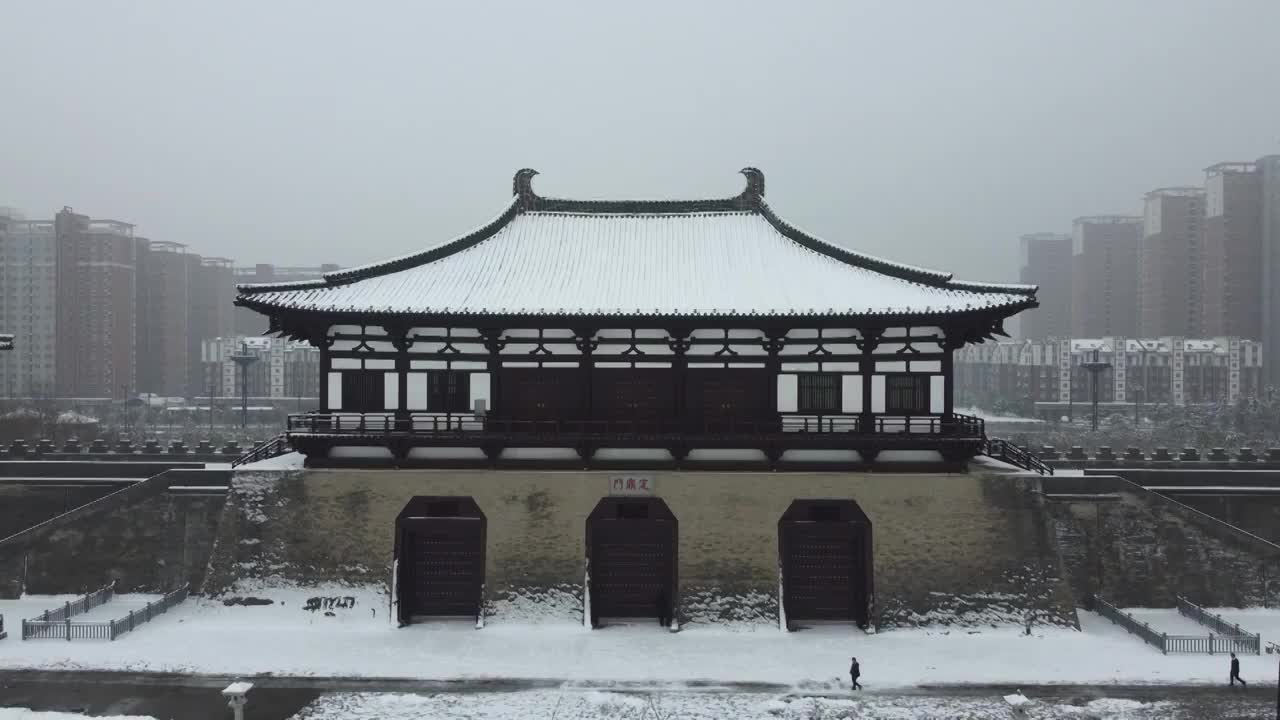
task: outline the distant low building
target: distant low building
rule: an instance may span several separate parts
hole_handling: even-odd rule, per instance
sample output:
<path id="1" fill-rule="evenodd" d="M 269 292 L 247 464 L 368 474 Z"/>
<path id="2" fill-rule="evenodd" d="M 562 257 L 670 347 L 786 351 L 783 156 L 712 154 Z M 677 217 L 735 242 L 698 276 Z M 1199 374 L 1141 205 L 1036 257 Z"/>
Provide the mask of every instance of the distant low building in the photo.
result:
<path id="1" fill-rule="evenodd" d="M 1148 339 L 1107 337 L 996 343 L 967 346 L 956 352 L 957 405 L 987 408 L 1001 407 L 1046 415 L 1057 415 L 1069 405 L 1091 402 L 1091 377 L 1082 364 L 1096 359 L 1111 365 L 1099 375 L 1099 401 L 1118 409 L 1141 404 L 1168 404 L 1177 405 L 1234 402 L 1244 397 L 1258 396 L 1264 389 L 1262 344 L 1258 341 L 1224 337 L 1205 339 L 1166 337 Z"/>
<path id="2" fill-rule="evenodd" d="M 319 375 L 320 355 L 318 349 L 306 343 L 289 342 L 278 338 L 233 336 L 203 341 L 201 355 L 205 381 L 202 396 L 208 396 L 211 390 L 213 398 L 242 397 L 240 370 L 232 357 L 241 352 L 253 355 L 257 359 L 248 366 L 248 395 L 256 399 L 317 398 L 319 394 Z"/>

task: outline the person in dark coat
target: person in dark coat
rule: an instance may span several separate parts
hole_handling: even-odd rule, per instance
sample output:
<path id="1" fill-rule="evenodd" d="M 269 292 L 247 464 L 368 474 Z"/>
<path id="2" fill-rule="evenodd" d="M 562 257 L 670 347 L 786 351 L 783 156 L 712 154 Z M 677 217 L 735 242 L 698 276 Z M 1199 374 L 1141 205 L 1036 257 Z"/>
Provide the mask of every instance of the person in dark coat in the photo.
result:
<path id="1" fill-rule="evenodd" d="M 849 671 L 851 679 L 851 685 L 853 690 L 859 690 L 863 687 L 859 684 L 860 672 L 860 666 L 856 658 L 857 657 L 852 657 Z"/>
<path id="2" fill-rule="evenodd" d="M 1240 676 L 1240 665 L 1235 653 L 1231 653 L 1230 670 L 1230 684 L 1233 688 L 1235 684 L 1238 680 L 1243 687 L 1247 688 L 1247 684 Z"/>
<path id="3" fill-rule="evenodd" d="M 669 627 L 671 622 L 671 611 L 669 599 L 664 587 L 657 592 L 656 602 L 659 626 L 665 627 Z"/>

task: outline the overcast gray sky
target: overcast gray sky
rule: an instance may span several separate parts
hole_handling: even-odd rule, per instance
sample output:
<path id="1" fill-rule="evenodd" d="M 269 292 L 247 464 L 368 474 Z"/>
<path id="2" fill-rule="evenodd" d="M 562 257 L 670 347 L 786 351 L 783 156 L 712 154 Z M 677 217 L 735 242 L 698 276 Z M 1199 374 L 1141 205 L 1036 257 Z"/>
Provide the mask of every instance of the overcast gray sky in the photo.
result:
<path id="1" fill-rule="evenodd" d="M 0 202 L 41 218 L 68 204 L 91 215 L 135 222 L 147 237 L 186 243 L 202 254 L 281 264 L 360 263 L 434 244 L 487 221 L 507 203 L 512 172 L 526 165 L 542 171 L 534 186 L 541 194 L 580 197 L 705 197 L 737 194 L 744 164 L 764 169 L 769 201 L 783 216 L 824 238 L 869 252 L 988 280 L 1016 280 L 1016 235 L 1041 230 L 1067 231 L 1078 214 L 1139 213 L 1142 192 L 1158 186 L 1201 183 L 1203 166 L 1280 152 L 1280 3 L 1275 0 L 1036 2 L 586 2 L 461 3 L 389 2 L 10 2 L 2 3 L 5 37 L 0 46 Z"/>

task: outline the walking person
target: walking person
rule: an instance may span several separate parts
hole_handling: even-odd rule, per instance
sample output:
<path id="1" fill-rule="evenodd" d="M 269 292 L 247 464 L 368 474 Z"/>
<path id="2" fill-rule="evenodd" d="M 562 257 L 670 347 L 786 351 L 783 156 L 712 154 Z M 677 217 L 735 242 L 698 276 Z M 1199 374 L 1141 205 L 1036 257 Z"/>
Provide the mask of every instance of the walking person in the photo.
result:
<path id="1" fill-rule="evenodd" d="M 1240 664 L 1238 659 L 1234 653 L 1230 653 L 1231 660 L 1230 663 L 1230 684 L 1233 688 L 1238 680 L 1242 686 L 1247 689 L 1247 683 L 1240 676 Z"/>
<path id="2" fill-rule="evenodd" d="M 860 672 L 860 666 L 856 658 L 857 657 L 852 657 L 849 671 L 851 679 L 851 685 L 853 690 L 859 690 L 863 687 L 859 684 Z"/>
<path id="3" fill-rule="evenodd" d="M 656 602 L 659 626 L 664 627 L 669 627 L 671 623 L 671 610 L 669 600 L 665 588 L 660 588 L 656 597 Z"/>

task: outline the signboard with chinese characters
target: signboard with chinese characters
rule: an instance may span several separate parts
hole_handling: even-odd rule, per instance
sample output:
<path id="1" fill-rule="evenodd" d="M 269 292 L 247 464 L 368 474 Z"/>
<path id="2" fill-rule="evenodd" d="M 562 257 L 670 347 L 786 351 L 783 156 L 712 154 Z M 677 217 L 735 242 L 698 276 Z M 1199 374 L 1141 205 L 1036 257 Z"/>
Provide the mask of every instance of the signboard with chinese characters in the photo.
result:
<path id="1" fill-rule="evenodd" d="M 615 496 L 651 496 L 655 494 L 655 479 L 652 475 L 642 474 L 626 474 L 622 475 L 611 475 L 608 479 L 608 494 Z"/>

